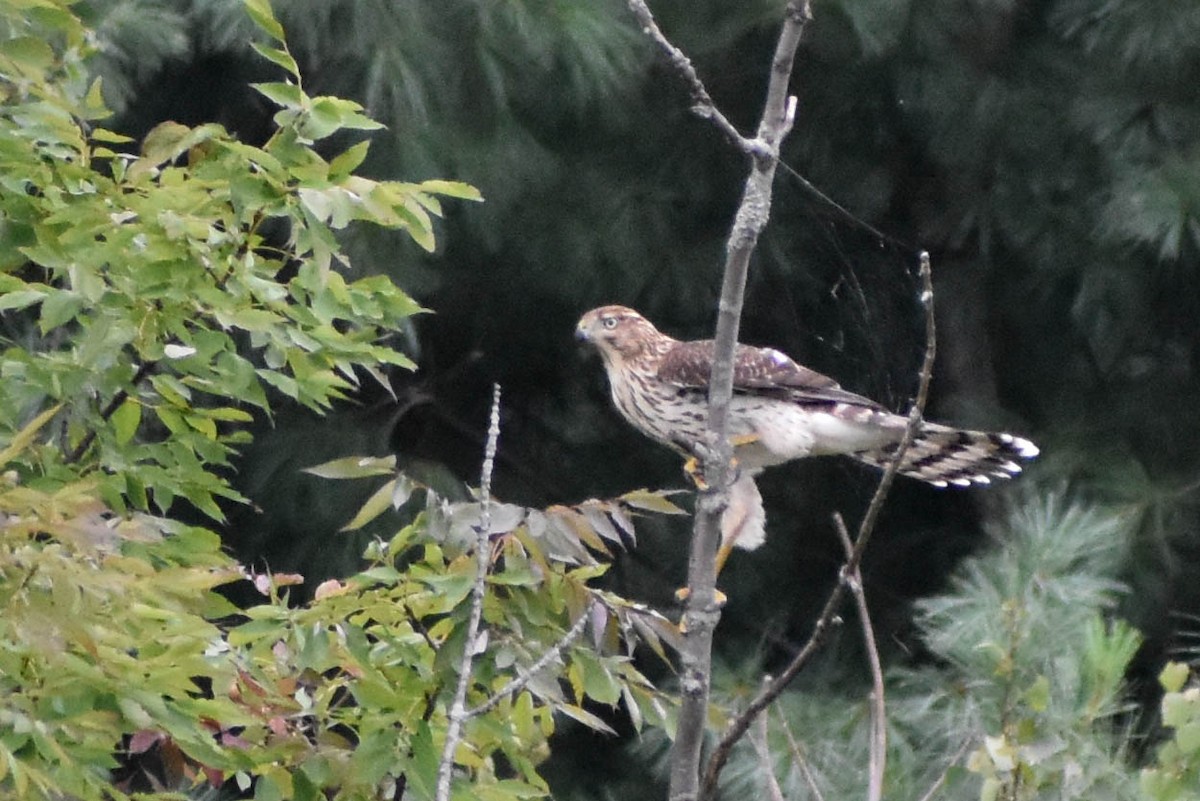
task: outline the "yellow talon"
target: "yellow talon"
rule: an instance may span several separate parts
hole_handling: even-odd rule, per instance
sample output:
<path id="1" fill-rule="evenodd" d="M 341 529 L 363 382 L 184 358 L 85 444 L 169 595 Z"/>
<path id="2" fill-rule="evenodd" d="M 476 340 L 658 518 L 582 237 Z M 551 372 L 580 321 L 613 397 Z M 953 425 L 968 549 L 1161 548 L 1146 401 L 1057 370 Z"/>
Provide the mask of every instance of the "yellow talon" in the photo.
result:
<path id="1" fill-rule="evenodd" d="M 694 456 L 690 456 L 684 463 L 683 470 L 698 490 L 703 491 L 708 490 L 710 486 L 705 479 L 701 471 L 698 459 Z"/>
<path id="2" fill-rule="evenodd" d="M 761 436 L 756 433 L 751 433 L 749 434 L 739 435 L 730 438 L 730 442 L 735 448 L 753 444 L 761 441 Z"/>
<path id="3" fill-rule="evenodd" d="M 690 597 L 690 588 L 683 587 L 676 590 L 674 594 L 677 601 L 684 602 Z M 722 607 L 727 603 L 728 599 L 726 595 L 718 589 L 714 589 L 714 601 L 718 607 Z"/>

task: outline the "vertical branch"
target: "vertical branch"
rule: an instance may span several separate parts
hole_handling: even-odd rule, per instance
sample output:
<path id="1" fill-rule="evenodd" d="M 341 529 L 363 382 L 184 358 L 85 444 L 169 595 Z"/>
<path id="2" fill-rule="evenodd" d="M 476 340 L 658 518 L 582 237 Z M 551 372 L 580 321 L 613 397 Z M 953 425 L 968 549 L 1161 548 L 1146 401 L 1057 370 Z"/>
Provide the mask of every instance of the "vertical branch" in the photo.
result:
<path id="1" fill-rule="evenodd" d="M 710 487 L 699 494 L 689 558 L 688 582 L 689 592 L 685 613 L 686 631 L 681 655 L 681 683 L 683 695 L 671 763 L 669 801 L 691 801 L 700 797 L 699 774 L 708 704 L 713 633 L 720 614 L 715 598 L 716 570 L 715 560 L 720 538 L 720 523 L 733 477 L 731 445 L 728 441 L 728 413 L 732 392 L 734 356 L 750 258 L 769 217 L 780 142 L 794 123 L 796 102 L 786 96 L 794 59 L 805 23 L 811 18 L 808 0 L 790 0 L 773 58 L 764 111 L 751 148 L 751 168 L 727 244 L 727 255 L 718 313 L 714 357 L 709 389 L 708 452 L 704 460 L 704 472 Z"/>
<path id="2" fill-rule="evenodd" d="M 860 568 L 856 565 L 853 571 L 847 578 L 857 609 L 872 679 L 871 706 L 869 729 L 869 764 L 868 801 L 881 801 L 883 794 L 883 780 L 886 766 L 887 735 L 885 689 L 881 663 L 864 590 Z M 847 559 L 852 558 L 854 547 L 841 514 L 835 512 L 833 520 Z"/>
<path id="3" fill-rule="evenodd" d="M 487 575 L 490 563 L 489 531 L 491 522 L 491 504 L 490 487 L 500 428 L 500 386 L 496 383 L 493 387 L 493 396 L 480 484 L 480 520 L 476 533 L 476 573 L 472 590 L 468 625 L 455 693 L 448 714 L 448 724 L 438 771 L 435 801 L 449 801 L 455 751 L 461 739 L 463 724 L 470 714 L 465 705 L 467 690 L 470 682 L 473 658 L 478 649 Z"/>
<path id="4" fill-rule="evenodd" d="M 859 527 L 853 548 L 815 624 L 808 640 L 779 676 L 758 694 L 741 714 L 731 722 L 710 756 L 705 771 L 701 799 L 714 797 L 719 775 L 734 746 L 745 734 L 753 720 L 777 698 L 823 644 L 836 620 L 836 614 L 847 585 L 847 579 L 858 567 L 876 524 L 884 502 L 905 455 L 920 428 L 931 382 L 936 352 L 936 332 L 930 256 L 923 250 L 920 254 L 921 301 L 925 315 L 925 346 L 917 392 L 909 412 L 905 431 L 883 474 Z"/>

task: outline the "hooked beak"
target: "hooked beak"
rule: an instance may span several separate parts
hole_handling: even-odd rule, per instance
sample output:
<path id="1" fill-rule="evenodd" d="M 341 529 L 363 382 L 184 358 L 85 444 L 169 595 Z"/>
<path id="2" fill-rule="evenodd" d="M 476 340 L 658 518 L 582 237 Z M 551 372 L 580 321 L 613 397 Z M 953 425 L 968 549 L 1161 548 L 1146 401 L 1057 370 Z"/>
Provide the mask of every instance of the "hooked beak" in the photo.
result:
<path id="1" fill-rule="evenodd" d="M 577 341 L 584 342 L 591 342 L 591 336 L 589 331 L 582 320 L 576 325 L 574 336 Z"/>

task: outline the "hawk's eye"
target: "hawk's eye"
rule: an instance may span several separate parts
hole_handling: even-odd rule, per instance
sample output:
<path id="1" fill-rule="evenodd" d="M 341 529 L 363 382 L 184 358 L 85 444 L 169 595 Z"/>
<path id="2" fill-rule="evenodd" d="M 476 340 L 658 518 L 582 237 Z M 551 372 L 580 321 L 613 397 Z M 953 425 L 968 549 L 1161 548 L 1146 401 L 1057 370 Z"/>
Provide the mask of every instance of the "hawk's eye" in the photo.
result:
<path id="1" fill-rule="evenodd" d="M 602 324 L 604 328 L 609 330 L 617 328 L 618 321 L 616 317 L 606 317 L 602 319 Z"/>

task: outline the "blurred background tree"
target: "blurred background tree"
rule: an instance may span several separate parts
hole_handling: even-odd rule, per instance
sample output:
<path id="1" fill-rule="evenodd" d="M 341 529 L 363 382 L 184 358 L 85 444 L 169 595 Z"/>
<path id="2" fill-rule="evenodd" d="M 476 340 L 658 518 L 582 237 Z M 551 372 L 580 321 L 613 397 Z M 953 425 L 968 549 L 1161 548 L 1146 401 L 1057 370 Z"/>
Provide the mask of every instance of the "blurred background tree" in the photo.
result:
<path id="1" fill-rule="evenodd" d="M 1023 483 L 1058 488 L 1129 522 L 1132 540 L 1118 574 L 1131 588 L 1121 608 L 1146 636 L 1135 676 L 1153 676 L 1165 653 L 1187 646 L 1200 610 L 1200 416 L 1200 279 L 1200 3 L 1193 0 L 818 0 L 794 79 L 801 114 L 785 149 L 773 217 L 749 285 L 743 340 L 776 346 L 852 388 L 899 408 L 911 392 L 921 343 L 914 254 L 922 246 L 934 254 L 941 346 L 930 416 L 963 424 L 1017 430 L 1040 442 L 1044 455 Z M 450 211 L 444 250 L 430 256 L 384 232 L 348 241 L 357 271 L 388 274 L 432 311 L 406 333 L 419 373 L 394 376 L 399 398 L 364 396 L 320 429 L 300 410 L 267 423 L 238 466 L 237 485 L 256 506 L 233 510 L 238 554 L 316 578 L 352 570 L 363 543 L 331 535 L 359 503 L 298 474 L 299 468 L 344 453 L 393 451 L 427 477 L 472 475 L 481 449 L 489 384 L 504 384 L 507 403 L 496 489 L 509 500 L 539 505 L 646 486 L 683 486 L 675 457 L 631 432 L 609 407 L 600 366 L 579 356 L 569 334 L 580 312 L 605 302 L 632 304 L 670 333 L 697 338 L 711 333 L 724 242 L 744 165 L 707 123 L 690 115 L 685 91 L 634 26 L 621 1 L 297 0 L 278 9 L 312 91 L 356 98 L 390 129 L 375 138 L 366 170 L 376 177 L 457 178 L 481 188 L 487 204 Z M 274 76 L 247 50 L 251 32 L 237 0 L 94 0 L 86 6 L 104 42 L 105 93 L 123 132 L 138 136 L 163 119 L 221 122 L 251 142 L 262 136 L 271 110 L 245 84 Z M 773 535 L 763 551 L 734 559 L 722 579 L 731 598 L 718 636 L 730 659 L 777 663 L 807 629 L 841 558 L 829 512 L 860 513 L 874 477 L 848 462 L 819 460 L 774 471 L 762 482 Z M 910 602 L 942 587 L 953 565 L 982 545 L 981 525 L 1004 512 L 1003 492 L 941 492 L 905 483 L 897 489 L 864 568 L 881 642 L 900 661 L 927 658 L 914 634 Z M 756 117 L 782 0 L 661 2 L 651 3 L 666 33 L 692 57 L 720 107 L 744 130 Z M 683 575 L 685 522 L 647 536 L 613 574 L 621 592 L 665 607 Z"/>

